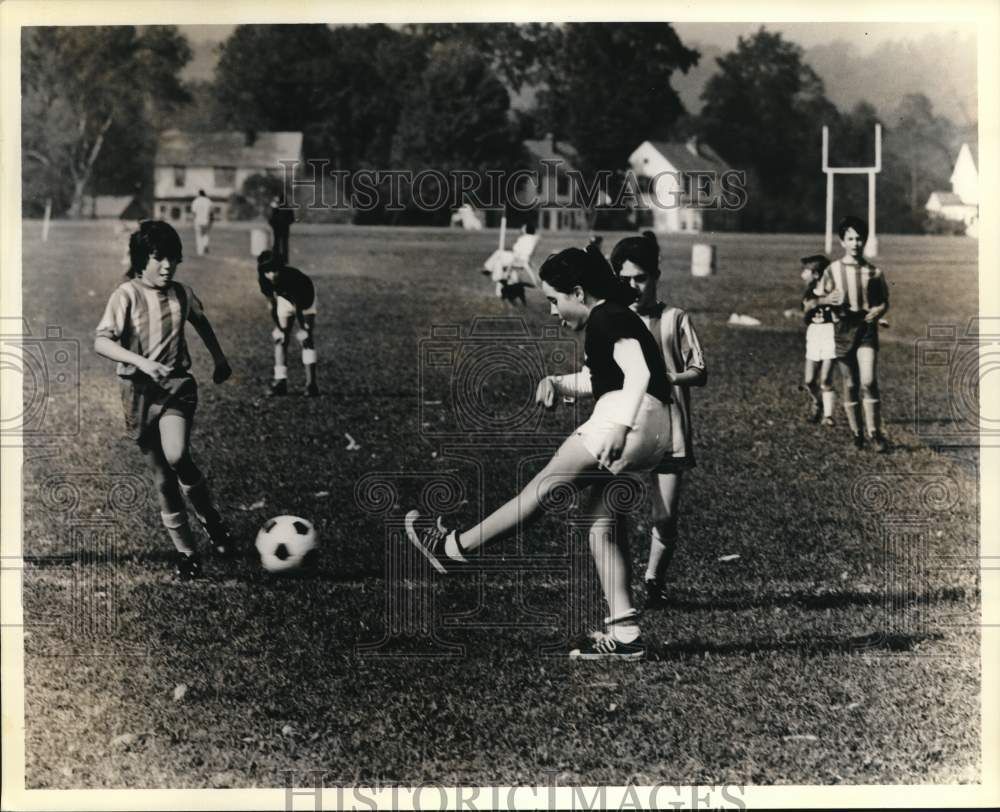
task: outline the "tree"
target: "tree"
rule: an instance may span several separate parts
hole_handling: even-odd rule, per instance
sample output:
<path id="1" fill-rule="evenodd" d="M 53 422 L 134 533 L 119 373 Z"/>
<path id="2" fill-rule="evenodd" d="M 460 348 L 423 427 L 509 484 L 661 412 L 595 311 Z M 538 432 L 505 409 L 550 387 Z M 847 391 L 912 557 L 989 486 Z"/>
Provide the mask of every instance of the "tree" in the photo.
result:
<path id="1" fill-rule="evenodd" d="M 717 59 L 718 72 L 709 79 L 701 96 L 705 103 L 700 115 L 703 138 L 734 168 L 747 171 L 749 198 L 743 214 L 743 226 L 752 230 L 807 229 L 821 227 L 824 214 L 824 187 L 819 170 L 822 125 L 837 122 L 839 113 L 825 95 L 822 79 L 803 60 L 802 48 L 763 28 L 753 35 L 739 38 L 736 49 Z"/>
<path id="2" fill-rule="evenodd" d="M 482 54 L 464 42 L 444 42 L 434 46 L 427 66 L 411 91 L 402 112 L 395 141 L 394 162 L 398 167 L 415 171 L 430 169 L 444 174 L 454 170 L 484 171 L 490 169 L 508 169 L 516 164 L 520 150 L 514 125 L 508 113 L 510 104 L 509 94 Z M 432 179 L 422 188 L 424 201 L 442 196 L 444 202 L 436 208 L 435 220 L 450 205 L 451 189 L 435 189 Z"/>
<path id="3" fill-rule="evenodd" d="M 76 216 L 83 216 L 83 199 L 101 165 L 111 174 L 110 185 L 134 188 L 145 163 L 138 158 L 144 145 L 148 152 L 158 121 L 188 98 L 177 74 L 192 56 L 186 40 L 173 26 L 151 26 L 140 29 L 130 26 L 25 28 L 22 34 L 22 152 L 26 167 L 26 207 L 44 195 L 62 203 Z M 104 158 L 108 145 L 117 145 L 118 161 Z"/>
<path id="4" fill-rule="evenodd" d="M 892 130 L 887 142 L 892 155 L 904 167 L 909 207 L 912 212 L 923 214 L 923 207 L 930 193 L 936 189 L 949 188 L 949 179 L 955 157 L 950 146 L 954 138 L 955 127 L 948 119 L 935 115 L 930 101 L 923 93 L 905 95 L 890 116 Z"/>
<path id="5" fill-rule="evenodd" d="M 448 42 L 464 43 L 484 56 L 493 71 L 509 89 L 518 92 L 525 86 L 539 83 L 550 66 L 559 42 L 559 30 L 552 23 L 436 23 L 432 24 L 411 24 L 404 27 L 405 32 L 421 42 L 428 51 L 433 45 Z"/>
<path id="6" fill-rule="evenodd" d="M 675 71 L 685 72 L 698 63 L 699 53 L 684 46 L 670 23 L 587 23 L 565 25 L 553 47 L 554 57 L 545 76 L 546 88 L 539 97 L 540 124 L 560 138 L 568 141 L 578 150 L 582 171 L 620 170 L 631 152 L 644 140 L 669 137 L 673 123 L 684 113 L 683 103 L 669 81 Z"/>

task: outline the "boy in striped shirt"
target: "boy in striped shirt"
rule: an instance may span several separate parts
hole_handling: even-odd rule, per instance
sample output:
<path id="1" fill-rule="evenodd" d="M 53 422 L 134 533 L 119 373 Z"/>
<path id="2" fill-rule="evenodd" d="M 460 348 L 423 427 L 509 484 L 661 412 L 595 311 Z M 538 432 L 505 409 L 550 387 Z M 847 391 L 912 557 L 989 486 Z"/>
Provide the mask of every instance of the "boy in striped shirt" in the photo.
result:
<path id="1" fill-rule="evenodd" d="M 236 553 L 228 528 L 213 503 L 205 478 L 192 459 L 189 443 L 190 431 L 197 403 L 197 384 L 190 372 L 190 361 L 184 331 L 185 324 L 190 321 L 215 361 L 214 382 L 220 384 L 231 376 L 231 369 L 198 298 L 188 286 L 172 281 L 183 254 L 180 238 L 170 225 L 161 221 L 144 221 L 130 239 L 128 278 L 112 294 L 96 331 L 95 352 L 117 363 L 126 425 L 153 473 L 161 511 L 161 519 L 177 550 L 176 575 L 184 581 L 201 575 L 201 561 L 195 549 L 182 495 L 186 495 L 210 538 L 214 554 L 227 559 Z"/>
<path id="2" fill-rule="evenodd" d="M 838 233 L 845 255 L 830 264 L 824 272 L 820 284 L 823 295 L 818 298 L 818 304 L 839 307 L 841 316 L 835 327 L 836 356 L 844 382 L 844 407 L 856 448 L 863 448 L 865 443 L 858 400 L 860 393 L 866 437 L 878 453 L 887 453 L 888 445 L 881 428 L 880 397 L 877 376 L 877 358 L 879 347 L 879 321 L 889 308 L 889 291 L 884 272 L 864 259 L 864 247 L 868 237 L 868 227 L 859 217 L 847 216 L 838 224 Z"/>

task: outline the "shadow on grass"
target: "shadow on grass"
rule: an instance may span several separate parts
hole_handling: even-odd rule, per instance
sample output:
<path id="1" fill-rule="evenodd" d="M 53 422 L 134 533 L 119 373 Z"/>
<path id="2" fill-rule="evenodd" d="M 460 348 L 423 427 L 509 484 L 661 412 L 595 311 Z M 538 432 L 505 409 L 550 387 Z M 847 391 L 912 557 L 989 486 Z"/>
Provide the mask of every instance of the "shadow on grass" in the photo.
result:
<path id="1" fill-rule="evenodd" d="M 879 591 L 862 591 L 852 590 L 824 593 L 802 591 L 762 594 L 734 594 L 706 597 L 692 597 L 682 594 L 671 594 L 664 609 L 685 611 L 745 610 L 791 606 L 812 610 L 838 609 L 856 606 L 879 607 L 887 605 L 928 605 L 945 602 L 960 602 L 975 597 L 962 587 L 947 587 L 916 595 L 909 593 L 891 593 Z"/>
<path id="2" fill-rule="evenodd" d="M 821 636 L 799 637 L 777 640 L 758 640 L 717 643 L 705 641 L 687 641 L 650 646 L 649 659 L 656 661 L 709 655 L 728 656 L 743 656 L 761 653 L 785 653 L 808 656 L 819 656 L 831 654 L 887 653 L 910 653 L 922 642 L 942 639 L 942 635 L 929 633 L 919 634 L 904 634 L 884 632 L 873 632 L 865 635 L 845 636 Z"/>

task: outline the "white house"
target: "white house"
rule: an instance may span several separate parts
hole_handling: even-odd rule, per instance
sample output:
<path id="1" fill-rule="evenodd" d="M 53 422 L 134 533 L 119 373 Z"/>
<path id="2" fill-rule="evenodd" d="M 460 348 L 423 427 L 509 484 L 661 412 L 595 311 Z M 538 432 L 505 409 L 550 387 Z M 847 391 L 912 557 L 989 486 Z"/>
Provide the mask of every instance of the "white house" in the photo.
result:
<path id="1" fill-rule="evenodd" d="M 706 202 L 718 185 L 718 177 L 730 168 L 709 146 L 692 138 L 685 142 L 645 141 L 629 156 L 630 168 L 640 183 L 640 197 L 643 209 L 653 230 L 659 233 L 699 232 L 704 229 L 704 203 L 699 205 L 699 198 Z"/>
<path id="2" fill-rule="evenodd" d="M 229 196 L 241 190 L 245 180 L 256 173 L 283 177 L 283 162 L 302 162 L 302 132 L 184 132 L 177 130 L 166 130 L 159 137 L 154 170 L 154 217 L 179 223 L 191 217 L 191 200 L 203 189 L 212 201 L 215 218 L 226 218 Z"/>
<path id="3" fill-rule="evenodd" d="M 978 234 L 979 201 L 978 188 L 978 173 L 974 154 L 968 143 L 963 143 L 958 155 L 950 180 L 952 191 L 933 191 L 924 207 L 930 215 L 964 223 L 967 235 L 974 236 Z"/>

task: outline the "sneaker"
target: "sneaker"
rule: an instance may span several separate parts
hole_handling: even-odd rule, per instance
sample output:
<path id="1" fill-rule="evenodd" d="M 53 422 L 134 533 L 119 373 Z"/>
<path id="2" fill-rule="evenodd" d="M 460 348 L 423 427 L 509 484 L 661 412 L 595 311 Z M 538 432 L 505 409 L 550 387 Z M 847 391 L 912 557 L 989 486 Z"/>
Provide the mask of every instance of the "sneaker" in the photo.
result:
<path id="1" fill-rule="evenodd" d="M 873 448 L 876 453 L 883 454 L 888 453 L 889 449 L 889 444 L 885 437 L 881 432 L 877 432 L 876 434 L 869 436 L 868 440 L 873 446 Z"/>
<path id="2" fill-rule="evenodd" d="M 270 386 L 268 395 L 273 397 L 278 396 L 284 396 L 288 394 L 287 384 L 287 380 L 283 379 L 279 380 L 273 380 Z"/>
<path id="3" fill-rule="evenodd" d="M 587 642 L 569 652 L 570 659 L 592 660 L 605 659 L 632 660 L 639 660 L 645 658 L 646 648 L 641 636 L 629 643 L 623 643 L 614 639 L 611 635 L 604 632 L 594 632 Z"/>
<path id="4" fill-rule="evenodd" d="M 668 605 L 668 598 L 665 587 L 662 583 L 652 579 L 645 580 L 646 597 L 643 609 L 665 609 Z"/>
<path id="5" fill-rule="evenodd" d="M 200 558 L 197 553 L 187 554 L 178 552 L 176 555 L 174 573 L 179 580 L 186 581 L 197 579 L 202 575 L 202 566 Z"/>
<path id="6" fill-rule="evenodd" d="M 863 435 L 860 432 L 853 435 L 853 444 L 856 449 L 863 449 L 865 444 Z"/>
<path id="7" fill-rule="evenodd" d="M 832 427 L 836 425 L 832 416 L 824 416 L 821 422 L 824 427 Z"/>
<path id="8" fill-rule="evenodd" d="M 228 527 L 223 521 L 213 525 L 206 525 L 205 529 L 209 536 L 211 543 L 213 554 L 217 557 L 223 559 L 231 559 L 236 557 L 238 550 L 237 546 L 232 537 Z"/>
<path id="9" fill-rule="evenodd" d="M 320 393 L 317 383 L 311 383 L 305 388 L 304 393 L 306 397 L 318 397 Z"/>
<path id="10" fill-rule="evenodd" d="M 436 523 L 427 518 L 422 518 L 419 512 L 415 510 L 410 510 L 405 517 L 405 527 L 408 539 L 424 556 L 439 573 L 446 574 L 447 571 L 443 562 L 450 561 L 445 551 L 445 543 L 447 538 L 453 531 L 448 531 L 443 525 L 442 519 L 438 517 Z"/>

